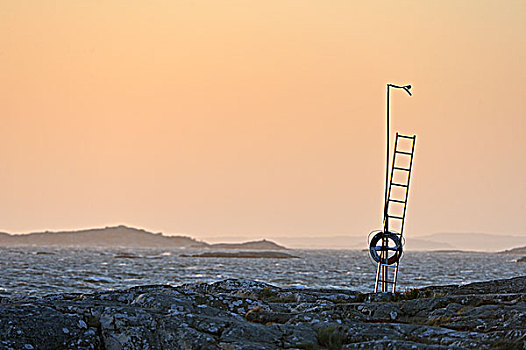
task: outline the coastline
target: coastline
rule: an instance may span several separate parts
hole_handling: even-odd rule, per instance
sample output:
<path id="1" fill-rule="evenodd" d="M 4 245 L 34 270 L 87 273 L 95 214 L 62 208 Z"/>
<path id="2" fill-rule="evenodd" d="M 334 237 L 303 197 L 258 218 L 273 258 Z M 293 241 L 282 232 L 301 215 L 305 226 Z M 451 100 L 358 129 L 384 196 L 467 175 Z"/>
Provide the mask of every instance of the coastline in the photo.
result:
<path id="1" fill-rule="evenodd" d="M 386 348 L 443 349 L 506 349 L 523 348 L 526 335 L 526 276 L 509 279 L 480 282 L 463 285 L 434 286 L 411 290 L 398 294 L 375 294 L 336 289 L 280 288 L 262 282 L 230 279 L 209 284 L 201 283 L 184 284 L 176 287 L 163 285 L 138 286 L 123 290 L 105 291 L 89 294 L 56 294 L 43 297 L 4 297 L 0 299 L 0 346 L 7 349 L 71 348 L 82 349 L 288 349 L 323 349 Z"/>

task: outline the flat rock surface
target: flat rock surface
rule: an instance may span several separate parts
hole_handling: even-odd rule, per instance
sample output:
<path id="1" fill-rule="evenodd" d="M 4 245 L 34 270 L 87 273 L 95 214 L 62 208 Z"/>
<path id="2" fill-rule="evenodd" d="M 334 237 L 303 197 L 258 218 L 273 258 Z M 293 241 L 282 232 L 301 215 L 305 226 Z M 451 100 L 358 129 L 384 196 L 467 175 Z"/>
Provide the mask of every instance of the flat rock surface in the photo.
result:
<path id="1" fill-rule="evenodd" d="M 411 290 L 400 294 L 363 294 L 347 290 L 283 289 L 267 284 L 250 280 L 226 280 L 210 284 L 190 284 L 178 286 L 143 286 L 117 291 L 108 291 L 91 294 L 60 294 L 43 297 L 16 297 L 0 299 L 0 349 L 223 349 L 228 350 L 247 349 L 524 349 L 526 338 L 526 276 L 512 279 L 483 282 L 460 286 L 442 286 Z"/>

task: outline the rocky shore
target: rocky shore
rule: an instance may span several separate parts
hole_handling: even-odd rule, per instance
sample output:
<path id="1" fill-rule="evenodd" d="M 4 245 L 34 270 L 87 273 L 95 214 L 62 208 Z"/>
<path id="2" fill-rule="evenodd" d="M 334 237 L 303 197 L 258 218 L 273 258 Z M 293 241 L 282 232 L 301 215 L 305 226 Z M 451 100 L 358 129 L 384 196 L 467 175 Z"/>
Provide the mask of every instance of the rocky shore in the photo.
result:
<path id="1" fill-rule="evenodd" d="M 0 299 L 0 349 L 222 349 L 226 350 L 247 349 L 524 349 L 526 345 L 526 277 L 484 282 L 460 286 L 439 286 L 412 290 L 399 294 L 364 294 L 346 290 L 284 289 L 251 280 L 227 280 L 210 284 L 201 283 L 176 286 L 143 286 L 117 291 L 108 291 L 91 294 L 62 294 L 43 297 L 16 297 Z"/>

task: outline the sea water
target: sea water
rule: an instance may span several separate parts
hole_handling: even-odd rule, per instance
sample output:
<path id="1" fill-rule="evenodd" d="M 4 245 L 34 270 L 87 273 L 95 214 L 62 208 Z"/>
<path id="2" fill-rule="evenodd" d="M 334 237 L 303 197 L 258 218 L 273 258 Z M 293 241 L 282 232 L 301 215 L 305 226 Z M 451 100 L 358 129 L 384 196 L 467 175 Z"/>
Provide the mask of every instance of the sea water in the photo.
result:
<path id="1" fill-rule="evenodd" d="M 122 249 L 17 247 L 19 248 L 0 248 L 0 296 L 31 295 L 40 296 L 57 293 L 87 293 L 103 290 L 122 289 L 139 285 L 165 284 L 174 285 L 193 282 L 212 282 L 230 278 L 257 280 L 281 287 L 317 288 L 341 288 L 370 293 L 373 289 L 376 269 L 366 251 L 352 250 L 292 250 L 287 252 L 300 258 L 287 259 L 201 258 L 179 256 L 190 252 L 182 249 Z M 397 287 L 401 291 L 412 288 L 434 285 L 459 284 L 526 275 L 526 263 L 515 263 L 516 256 L 487 253 L 465 252 L 406 252 L 400 264 Z M 190 254 L 201 252 L 193 249 Z"/>

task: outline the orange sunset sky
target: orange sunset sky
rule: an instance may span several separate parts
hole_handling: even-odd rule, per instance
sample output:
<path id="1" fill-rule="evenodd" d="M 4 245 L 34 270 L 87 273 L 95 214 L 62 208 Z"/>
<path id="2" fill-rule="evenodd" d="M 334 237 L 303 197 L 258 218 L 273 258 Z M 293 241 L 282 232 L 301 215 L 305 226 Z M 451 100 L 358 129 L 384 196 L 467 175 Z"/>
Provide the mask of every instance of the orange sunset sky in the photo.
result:
<path id="1" fill-rule="evenodd" d="M 363 235 L 381 227 L 385 168 L 385 83 L 413 84 L 413 97 L 398 89 L 391 92 L 392 131 L 418 135 L 405 233 L 408 238 L 438 232 L 480 232 L 526 236 L 526 1 L 392 1 L 226 0 L 82 1 L 0 0 L 0 231 L 15 233 L 46 230 L 76 229 L 121 224 L 199 238 L 237 236 L 248 237 Z"/>

